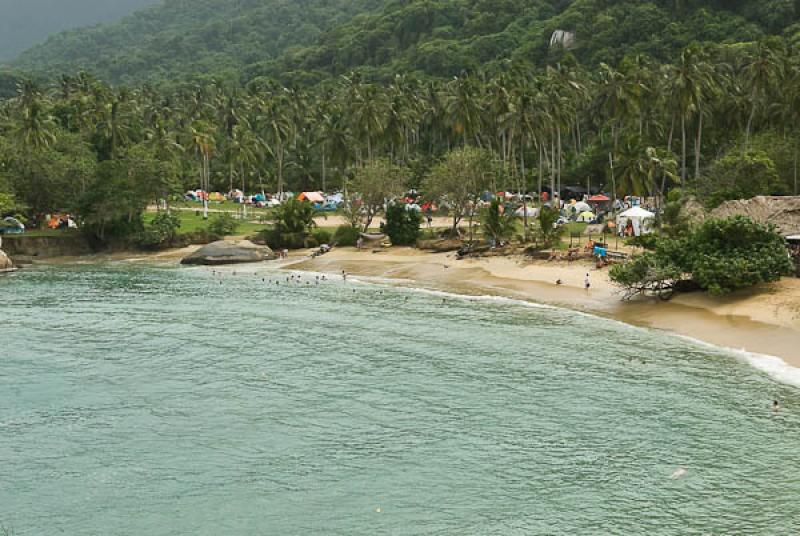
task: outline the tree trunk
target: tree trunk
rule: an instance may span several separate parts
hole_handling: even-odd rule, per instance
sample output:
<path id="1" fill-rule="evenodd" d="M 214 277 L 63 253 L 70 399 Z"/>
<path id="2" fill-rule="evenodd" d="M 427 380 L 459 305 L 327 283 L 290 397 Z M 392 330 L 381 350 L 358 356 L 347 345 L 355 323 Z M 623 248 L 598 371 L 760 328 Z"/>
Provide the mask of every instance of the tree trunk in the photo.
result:
<path id="1" fill-rule="evenodd" d="M 327 177 L 326 158 L 325 144 L 323 144 L 323 148 L 321 157 L 322 161 L 322 188 L 323 192 L 326 192 L 326 181 Z"/>
<path id="2" fill-rule="evenodd" d="M 673 113 L 671 120 L 670 128 L 668 136 L 667 145 L 668 152 L 672 153 L 672 147 L 674 132 L 675 122 L 675 118 Z"/>
<path id="3" fill-rule="evenodd" d="M 244 197 L 246 190 L 244 168 L 244 164 L 240 160 L 240 172 L 242 183 L 242 192 Z M 243 202 L 242 207 L 243 205 L 243 219 L 247 219 L 247 204 Z"/>
<path id="4" fill-rule="evenodd" d="M 700 173 L 701 151 L 702 144 L 703 122 L 703 117 L 702 113 L 699 113 L 698 122 L 698 129 L 696 141 L 695 152 L 695 172 L 694 176 L 695 184 L 697 184 L 699 180 Z"/>
<path id="5" fill-rule="evenodd" d="M 557 144 L 558 152 L 557 167 L 558 183 L 557 185 L 560 198 L 560 193 L 562 189 L 562 140 L 560 127 L 557 132 Z"/>
<path id="6" fill-rule="evenodd" d="M 527 184 L 524 154 L 524 145 L 522 145 L 520 149 L 520 163 L 522 179 L 522 193 L 523 209 L 524 241 L 528 242 L 528 223 L 527 190 Z"/>
<path id="7" fill-rule="evenodd" d="M 746 127 L 745 138 L 743 149 L 743 154 L 746 153 L 749 147 L 749 141 L 751 133 L 753 123 L 755 118 L 756 110 L 756 94 L 755 89 L 751 96 L 751 112 L 749 115 Z"/>
<path id="8" fill-rule="evenodd" d="M 551 202 L 555 208 L 555 199 L 557 191 L 556 188 L 556 165 L 554 160 L 556 151 L 555 150 L 555 136 L 551 140 L 551 155 L 550 162 L 551 184 Z"/>
<path id="9" fill-rule="evenodd" d="M 202 171 L 203 175 L 202 188 L 204 192 L 203 201 L 203 216 L 204 220 L 207 220 L 209 216 L 208 211 L 209 208 L 208 203 L 208 196 L 210 187 L 209 182 L 210 182 L 209 167 L 209 158 L 208 153 L 204 151 L 203 154 L 203 162 Z"/>
<path id="10" fill-rule="evenodd" d="M 686 177 L 687 177 L 686 138 L 685 116 L 682 115 L 681 120 L 682 143 L 681 160 L 681 170 L 682 186 L 685 187 Z"/>
<path id="11" fill-rule="evenodd" d="M 229 192 L 233 192 L 233 183 L 234 165 L 233 158 L 229 156 Z"/>
<path id="12" fill-rule="evenodd" d="M 538 175 L 538 198 L 541 209 L 542 204 L 541 198 L 543 183 L 543 169 L 544 157 L 543 155 L 544 147 L 542 143 L 538 143 L 539 149 Z"/>

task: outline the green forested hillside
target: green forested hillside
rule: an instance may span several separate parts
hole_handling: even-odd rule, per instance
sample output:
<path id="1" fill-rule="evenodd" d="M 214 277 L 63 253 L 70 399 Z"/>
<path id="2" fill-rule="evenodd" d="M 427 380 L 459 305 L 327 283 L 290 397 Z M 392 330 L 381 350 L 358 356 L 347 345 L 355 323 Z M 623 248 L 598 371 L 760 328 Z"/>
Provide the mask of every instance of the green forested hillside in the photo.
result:
<path id="1" fill-rule="evenodd" d="M 367 12 L 381 4 L 381 0 L 167 0 L 163 3 L 141 11 L 116 24 L 104 25 L 65 32 L 52 37 L 45 43 L 22 54 L 14 66 L 26 71 L 52 76 L 83 70 L 88 70 L 111 82 L 128 83 L 144 80 L 172 80 L 204 74 L 233 77 L 243 66 L 263 61 L 293 47 L 313 43 L 323 31 L 346 21 L 355 14 Z"/>
<path id="2" fill-rule="evenodd" d="M 574 55 L 587 66 L 603 62 L 615 64 L 626 55 L 644 54 L 661 61 L 673 60 L 681 49 L 692 42 L 734 43 L 755 40 L 765 35 L 796 32 L 800 3 L 794 0 L 737 1 L 711 0 L 656 0 L 645 2 L 638 0 L 417 0 L 392 2 L 381 12 L 354 20 L 327 33 L 313 46 L 283 58 L 283 63 L 273 67 L 269 74 L 302 71 L 342 72 L 364 65 L 384 75 L 414 71 L 441 76 L 454 76 L 464 69 L 473 69 L 500 60 L 526 61 L 541 65 L 551 59 L 550 39 L 556 29 L 575 33 Z"/>
<path id="3" fill-rule="evenodd" d="M 463 196 L 490 190 L 565 192 L 565 186 L 593 186 L 615 195 L 643 195 L 665 202 L 677 188 L 695 195 L 711 207 L 727 199 L 800 193 L 800 64 L 796 0 L 689 2 L 497 0 L 395 0 L 378 9 L 378 0 L 311 0 L 290 3 L 277 0 L 174 0 L 114 26 L 66 34 L 25 56 L 26 62 L 41 54 L 47 62 L 29 64 L 44 73 L 68 75 L 40 83 L 0 73 L 0 92 L 20 84 L 15 97 L 0 101 L 0 213 L 39 215 L 62 209 L 78 214 L 84 227 L 101 238 L 141 231 L 145 206 L 188 189 L 262 191 L 353 189 L 365 199 L 382 200 L 410 187 L 473 207 Z M 549 46 L 554 30 L 574 32 L 575 46 Z M 296 30 L 300 20 L 317 28 L 301 34 Z M 99 74 L 68 74 L 81 66 Z M 173 82 L 163 85 L 139 83 L 147 79 Z M 107 81 L 133 82 L 122 87 Z"/>
<path id="4" fill-rule="evenodd" d="M 549 40 L 556 29 L 575 33 L 574 56 L 587 66 L 605 62 L 615 64 L 625 55 L 643 54 L 661 61 L 673 60 L 681 49 L 693 42 L 733 43 L 756 40 L 766 35 L 799 35 L 800 0 L 542 0 L 170 0 L 115 24 L 66 32 L 23 54 L 15 66 L 31 72 L 53 76 L 85 69 L 110 82 L 173 80 L 202 74 L 244 81 L 264 75 L 292 84 L 306 84 L 358 68 L 386 80 L 399 72 L 448 77 L 507 59 L 541 65 L 554 59 Z"/>

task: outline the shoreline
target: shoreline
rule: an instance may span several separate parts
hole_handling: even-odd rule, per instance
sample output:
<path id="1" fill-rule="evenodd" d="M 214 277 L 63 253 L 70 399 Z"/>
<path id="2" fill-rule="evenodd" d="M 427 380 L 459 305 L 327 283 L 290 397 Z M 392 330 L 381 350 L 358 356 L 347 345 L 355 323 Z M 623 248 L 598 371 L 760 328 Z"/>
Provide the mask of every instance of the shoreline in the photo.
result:
<path id="1" fill-rule="evenodd" d="M 318 258 L 291 259 L 281 268 L 335 274 L 345 270 L 348 274 L 383 278 L 405 287 L 409 281 L 422 288 L 448 292 L 467 296 L 493 295 L 553 306 L 591 314 L 639 327 L 658 330 L 727 349 L 780 358 L 788 365 L 800 370 L 800 353 L 796 350 L 800 339 L 800 279 L 785 279 L 780 282 L 718 298 L 699 293 L 679 295 L 667 302 L 654 298 L 640 298 L 624 303 L 618 288 L 608 279 L 608 270 L 596 270 L 593 263 L 572 262 L 527 261 L 517 257 L 496 257 L 456 260 L 453 253 L 430 253 L 408 248 L 393 248 L 376 254 L 342 247 Z M 586 272 L 593 287 L 587 292 L 582 288 Z M 564 280 L 561 286 L 554 285 L 557 279 Z"/>
<path id="2" fill-rule="evenodd" d="M 667 302 L 654 298 L 638 298 L 628 302 L 622 302 L 620 290 L 608 279 L 608 270 L 597 270 L 591 262 L 536 261 L 504 256 L 457 260 L 454 253 L 434 253 L 411 248 L 395 247 L 375 252 L 350 248 L 337 248 L 322 256 L 311 258 L 307 250 L 292 251 L 288 260 L 235 266 L 341 274 L 342 269 L 351 275 L 381 278 L 395 285 L 447 292 L 465 296 L 496 296 L 553 306 L 594 315 L 638 327 L 661 331 L 732 351 L 778 358 L 798 373 L 797 382 L 800 386 L 800 279 L 790 279 L 717 298 L 702 293 L 680 294 Z M 177 264 L 182 257 L 202 246 L 190 246 L 155 253 L 122 251 L 111 253 L 43 259 L 42 264 L 115 261 Z M 588 272 L 592 288 L 587 293 L 582 286 Z M 563 285 L 555 285 L 556 279 L 562 279 Z"/>

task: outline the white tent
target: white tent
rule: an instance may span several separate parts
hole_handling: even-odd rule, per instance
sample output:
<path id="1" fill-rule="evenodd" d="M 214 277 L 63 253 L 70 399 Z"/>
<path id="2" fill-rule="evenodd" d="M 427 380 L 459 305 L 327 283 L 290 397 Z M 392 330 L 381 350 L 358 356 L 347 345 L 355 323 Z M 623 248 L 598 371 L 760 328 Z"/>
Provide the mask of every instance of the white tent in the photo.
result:
<path id="1" fill-rule="evenodd" d="M 581 201 L 573 205 L 575 211 L 579 214 L 585 212 L 590 212 L 592 211 L 592 207 L 588 204 L 585 202 Z"/>
<path id="2" fill-rule="evenodd" d="M 633 229 L 633 236 L 640 236 L 644 234 L 652 233 L 656 215 L 637 206 L 630 209 L 622 213 L 617 216 L 617 228 L 620 235 L 624 235 L 629 222 Z"/>
<path id="3" fill-rule="evenodd" d="M 533 208 L 525 206 L 519 208 L 515 211 L 515 215 L 520 218 L 524 218 L 527 212 L 527 218 L 534 218 L 538 217 L 539 213 L 539 208 Z"/>

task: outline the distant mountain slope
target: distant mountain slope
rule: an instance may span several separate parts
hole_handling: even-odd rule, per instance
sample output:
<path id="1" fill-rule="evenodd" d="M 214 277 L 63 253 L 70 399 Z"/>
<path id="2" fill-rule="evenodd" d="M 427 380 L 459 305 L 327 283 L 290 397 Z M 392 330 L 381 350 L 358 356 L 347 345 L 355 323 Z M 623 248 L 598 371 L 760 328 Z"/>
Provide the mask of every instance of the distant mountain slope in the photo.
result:
<path id="1" fill-rule="evenodd" d="M 50 76 L 86 69 L 111 82 L 170 81 L 201 75 L 246 80 L 265 75 L 289 83 L 310 84 L 357 68 L 379 78 L 390 78 L 396 73 L 416 73 L 442 77 L 508 60 L 521 60 L 541 65 L 561 58 L 549 45 L 554 31 L 563 30 L 575 35 L 571 53 L 584 64 L 615 63 L 628 54 L 645 54 L 660 60 L 672 60 L 682 48 L 693 42 L 734 43 L 759 39 L 768 35 L 800 36 L 800 0 L 319 0 L 167 0 L 115 24 L 65 32 L 22 54 L 15 67 Z"/>
<path id="2" fill-rule="evenodd" d="M 383 0 L 167 0 L 163 3 L 136 13 L 118 23 L 64 32 L 48 39 L 46 43 L 26 51 L 14 64 L 18 68 L 51 76 L 83 69 L 88 70 L 107 80 L 118 83 L 186 77 L 199 73 L 234 77 L 243 66 L 275 57 L 292 47 L 311 44 L 326 30 L 347 21 L 356 14 L 367 12 L 382 5 Z"/>
<path id="3" fill-rule="evenodd" d="M 50 35 L 67 29 L 81 27 L 98 23 L 117 20 L 141 8 L 155 3 L 160 0 L 0 0 L 0 61 L 13 59 L 21 52 L 45 40 Z"/>
<path id="4" fill-rule="evenodd" d="M 327 33 L 313 46 L 286 56 L 263 74 L 318 71 L 328 74 L 345 72 L 356 67 L 364 67 L 386 77 L 398 72 L 418 72 L 440 76 L 453 76 L 464 70 L 506 59 L 524 60 L 542 65 L 550 59 L 550 40 L 556 30 L 574 32 L 573 54 L 585 64 L 595 65 L 600 62 L 617 63 L 624 55 L 645 54 L 661 60 L 672 60 L 682 48 L 693 42 L 734 43 L 754 40 L 770 34 L 799 33 L 800 0 L 425 0 L 399 1 L 390 2 L 383 11 L 358 18 Z"/>

